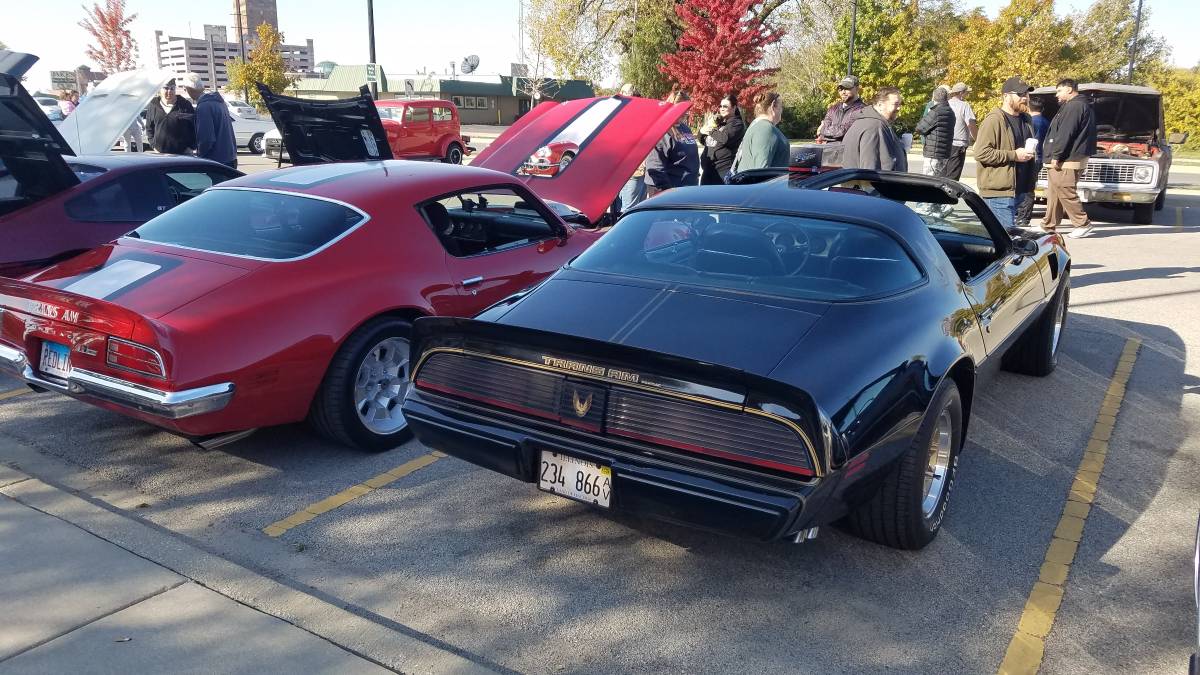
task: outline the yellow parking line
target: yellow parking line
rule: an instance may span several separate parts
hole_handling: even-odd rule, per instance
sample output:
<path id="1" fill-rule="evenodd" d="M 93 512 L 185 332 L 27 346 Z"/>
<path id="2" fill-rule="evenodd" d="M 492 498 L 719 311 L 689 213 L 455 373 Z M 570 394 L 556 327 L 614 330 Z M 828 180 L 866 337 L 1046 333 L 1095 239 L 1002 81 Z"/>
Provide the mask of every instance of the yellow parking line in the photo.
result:
<path id="1" fill-rule="evenodd" d="M 1039 671 L 1044 655 L 1045 641 L 1052 628 L 1066 589 L 1066 582 L 1078 548 L 1103 469 L 1111 437 L 1141 341 L 1132 337 L 1126 343 L 1111 380 L 1085 451 L 1069 491 L 1062 515 L 1046 552 L 1039 576 L 1030 592 L 1016 630 L 998 671 L 1000 675 L 1032 675 Z"/>
<path id="2" fill-rule="evenodd" d="M 0 392 L 0 401 L 1 401 L 17 397 L 33 391 L 27 388 L 21 388 L 8 391 Z"/>
<path id="3" fill-rule="evenodd" d="M 285 532 L 318 516 L 352 501 L 377 489 L 385 486 L 435 462 L 447 455 L 436 451 L 409 461 L 391 470 L 310 505 L 290 516 L 265 527 L 262 531 L 269 536 L 278 537 Z"/>
<path id="4" fill-rule="evenodd" d="M 1175 206 L 1176 214 L 1176 231 L 1181 231 L 1183 227 L 1183 207 L 1179 206 Z"/>

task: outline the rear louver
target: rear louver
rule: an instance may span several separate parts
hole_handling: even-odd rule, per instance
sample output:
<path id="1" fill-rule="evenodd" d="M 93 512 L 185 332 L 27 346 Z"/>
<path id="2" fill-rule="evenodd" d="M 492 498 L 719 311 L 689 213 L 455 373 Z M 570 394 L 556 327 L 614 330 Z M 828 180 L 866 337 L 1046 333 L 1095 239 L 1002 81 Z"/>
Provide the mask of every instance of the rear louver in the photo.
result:
<path id="1" fill-rule="evenodd" d="M 577 379 L 571 376 L 469 354 L 442 352 L 429 356 L 414 376 L 417 387 L 535 416 L 603 434 L 620 436 L 656 445 L 801 475 L 814 475 L 812 460 L 804 441 L 794 429 L 772 417 L 668 395 L 656 394 L 613 383 Z"/>

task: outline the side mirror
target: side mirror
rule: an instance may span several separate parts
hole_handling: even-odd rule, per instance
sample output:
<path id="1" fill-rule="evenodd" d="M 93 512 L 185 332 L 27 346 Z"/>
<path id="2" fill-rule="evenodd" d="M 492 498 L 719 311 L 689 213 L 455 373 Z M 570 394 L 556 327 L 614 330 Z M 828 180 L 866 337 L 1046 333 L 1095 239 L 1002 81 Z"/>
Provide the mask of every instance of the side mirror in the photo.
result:
<path id="1" fill-rule="evenodd" d="M 1028 239 L 1014 239 L 1012 249 L 1013 253 L 1021 257 L 1031 257 L 1036 255 L 1039 251 L 1039 247 L 1036 241 Z"/>
<path id="2" fill-rule="evenodd" d="M 1174 132 L 1168 135 L 1168 144 L 1175 145 L 1181 145 L 1187 142 L 1189 136 L 1189 132 Z"/>

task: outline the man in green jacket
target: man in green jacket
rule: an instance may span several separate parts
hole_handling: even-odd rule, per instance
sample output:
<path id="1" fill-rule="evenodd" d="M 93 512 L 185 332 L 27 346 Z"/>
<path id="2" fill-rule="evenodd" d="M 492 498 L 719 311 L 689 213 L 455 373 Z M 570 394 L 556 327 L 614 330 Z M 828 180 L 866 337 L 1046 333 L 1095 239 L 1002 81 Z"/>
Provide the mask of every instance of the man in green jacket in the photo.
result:
<path id="1" fill-rule="evenodd" d="M 980 124 L 974 148 L 974 155 L 977 165 L 977 189 L 1006 230 L 1014 225 L 1014 208 L 1021 194 L 1032 190 L 1037 178 L 1035 174 L 1031 175 L 1036 151 L 1027 146 L 1028 139 L 1035 138 L 1031 118 L 1022 111 L 1022 102 L 1033 88 L 1017 77 L 1010 77 L 1002 87 L 1002 106 L 990 112 Z"/>

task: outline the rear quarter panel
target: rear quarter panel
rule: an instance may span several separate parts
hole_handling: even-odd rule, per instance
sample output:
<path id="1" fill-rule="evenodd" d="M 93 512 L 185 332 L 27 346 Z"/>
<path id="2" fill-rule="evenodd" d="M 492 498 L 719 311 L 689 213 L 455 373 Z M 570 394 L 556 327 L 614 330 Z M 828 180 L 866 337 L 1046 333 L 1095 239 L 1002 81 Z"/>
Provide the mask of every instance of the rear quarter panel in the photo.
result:
<path id="1" fill-rule="evenodd" d="M 393 311 L 432 315 L 454 295 L 454 289 L 447 281 L 444 250 L 415 213 L 395 212 L 376 216 L 330 248 L 308 259 L 269 263 L 253 273 L 168 314 L 162 321 L 168 326 L 167 347 L 175 355 L 177 387 L 185 388 L 201 382 L 232 381 L 238 389 L 233 404 L 221 414 L 220 427 L 230 430 L 294 422 L 303 419 L 329 363 L 339 346 L 354 330 L 373 317 Z"/>

